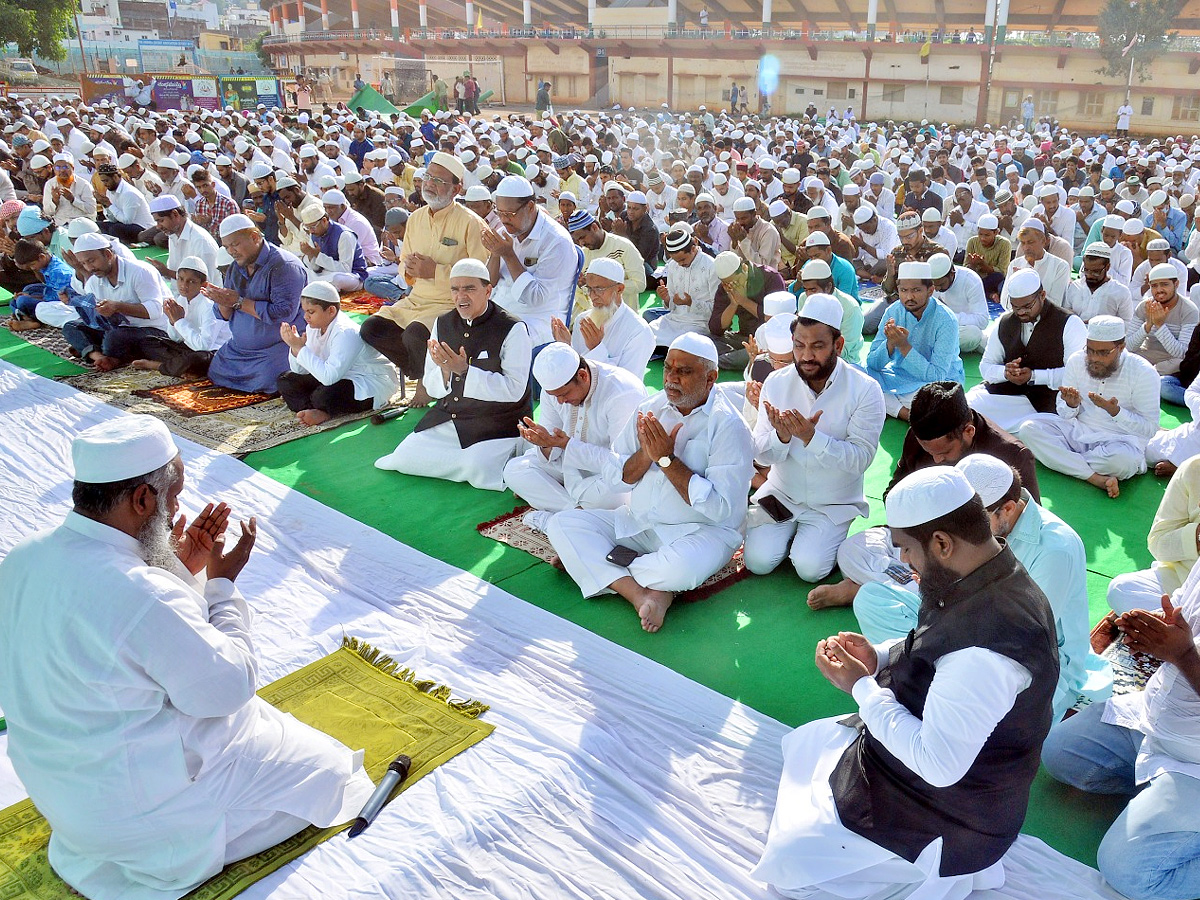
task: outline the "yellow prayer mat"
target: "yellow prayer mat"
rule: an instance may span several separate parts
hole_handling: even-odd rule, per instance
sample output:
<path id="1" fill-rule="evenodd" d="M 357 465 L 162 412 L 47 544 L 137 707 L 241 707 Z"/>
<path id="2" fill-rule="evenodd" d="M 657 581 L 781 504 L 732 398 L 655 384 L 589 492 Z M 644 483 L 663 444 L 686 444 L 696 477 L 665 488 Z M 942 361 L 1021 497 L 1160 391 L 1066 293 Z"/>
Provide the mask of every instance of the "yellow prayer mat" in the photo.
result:
<path id="1" fill-rule="evenodd" d="M 264 687 L 257 694 L 275 707 L 355 748 L 365 748 L 365 769 L 377 783 L 393 759 L 402 752 L 413 759 L 409 776 L 396 790 L 397 795 L 444 762 L 488 736 L 495 727 L 476 718 L 490 707 L 476 701 L 452 699 L 450 687 L 419 679 L 373 648 L 347 637 L 341 649 Z M 80 896 L 54 873 L 46 857 L 51 828 L 28 798 L 0 812 L 0 896 L 6 900 L 71 900 Z M 322 829 L 312 826 L 264 852 L 231 865 L 187 895 L 187 900 L 226 900 L 346 828 L 349 824 Z"/>

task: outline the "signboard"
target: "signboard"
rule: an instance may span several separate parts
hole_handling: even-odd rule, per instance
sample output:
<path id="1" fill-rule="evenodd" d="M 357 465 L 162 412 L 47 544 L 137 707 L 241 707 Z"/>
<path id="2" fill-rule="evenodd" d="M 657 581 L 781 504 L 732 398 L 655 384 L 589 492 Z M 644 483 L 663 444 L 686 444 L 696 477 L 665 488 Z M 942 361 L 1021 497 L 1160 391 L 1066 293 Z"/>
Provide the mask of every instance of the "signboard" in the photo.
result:
<path id="1" fill-rule="evenodd" d="M 92 104 L 103 99 L 133 108 L 153 110 L 190 110 L 200 108 L 215 110 L 220 106 L 217 78 L 212 76 L 186 76 L 145 74 L 137 77 L 121 76 L 81 76 L 81 93 L 85 103 Z"/>
<path id="2" fill-rule="evenodd" d="M 279 83 L 276 78 L 258 78 L 250 76 L 221 76 L 219 80 L 220 84 L 220 106 L 231 107 L 236 111 L 253 110 L 260 104 L 272 109 L 281 106 Z"/>

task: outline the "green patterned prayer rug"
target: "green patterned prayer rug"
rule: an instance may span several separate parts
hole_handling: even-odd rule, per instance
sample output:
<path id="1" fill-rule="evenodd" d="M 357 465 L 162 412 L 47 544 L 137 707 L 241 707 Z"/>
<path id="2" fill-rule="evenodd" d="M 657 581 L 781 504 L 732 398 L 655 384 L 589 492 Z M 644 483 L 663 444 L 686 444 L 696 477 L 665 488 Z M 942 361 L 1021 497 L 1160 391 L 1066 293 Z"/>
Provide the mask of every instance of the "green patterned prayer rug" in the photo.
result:
<path id="1" fill-rule="evenodd" d="M 441 764 L 488 736 L 495 727 L 476 718 L 490 707 L 479 702 L 453 699 L 449 687 L 418 679 L 375 649 L 348 637 L 338 651 L 276 681 L 257 693 L 277 708 L 355 748 L 365 748 L 365 769 L 377 783 L 391 762 L 400 752 L 412 757 L 411 773 L 396 793 L 400 793 Z M 6 900 L 69 900 L 80 896 L 53 872 L 46 857 L 51 828 L 28 798 L 0 812 L 0 896 Z M 312 826 L 264 852 L 231 865 L 187 895 L 186 900 L 226 900 L 346 828 L 349 824 L 322 829 Z"/>

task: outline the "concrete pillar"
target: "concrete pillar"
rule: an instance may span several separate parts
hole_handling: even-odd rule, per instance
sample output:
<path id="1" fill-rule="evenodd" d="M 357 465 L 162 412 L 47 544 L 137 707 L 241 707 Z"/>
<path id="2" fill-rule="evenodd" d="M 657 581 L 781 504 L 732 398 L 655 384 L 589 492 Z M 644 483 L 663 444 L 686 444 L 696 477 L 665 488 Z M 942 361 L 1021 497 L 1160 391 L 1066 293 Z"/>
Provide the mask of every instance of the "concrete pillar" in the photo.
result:
<path id="1" fill-rule="evenodd" d="M 474 29 L 475 22 L 475 6 L 473 0 L 466 0 L 465 9 L 466 23 L 468 32 Z"/>
<path id="2" fill-rule="evenodd" d="M 876 35 L 878 8 L 878 0 L 868 0 L 867 15 L 867 41 L 874 42 Z"/>
<path id="3" fill-rule="evenodd" d="M 351 22 L 353 30 L 358 30 L 360 27 L 358 0 L 351 0 Z"/>
<path id="4" fill-rule="evenodd" d="M 297 5 L 298 20 L 301 32 L 305 32 L 307 30 L 306 25 L 306 15 L 303 0 L 298 0 Z"/>
<path id="5" fill-rule="evenodd" d="M 427 6 L 425 0 L 420 0 L 419 5 L 419 24 L 421 29 L 428 29 Z"/>
<path id="6" fill-rule="evenodd" d="M 1009 0 L 999 0 L 999 7 L 997 17 L 997 23 L 996 44 L 1001 45 L 1005 42 L 1009 12 Z"/>
<path id="7" fill-rule="evenodd" d="M 992 41 L 995 29 L 996 9 L 996 4 L 997 0 L 985 0 L 986 4 L 985 9 L 985 22 L 984 43 L 990 45 Z"/>
<path id="8" fill-rule="evenodd" d="M 588 0 L 588 23 L 589 27 L 594 26 L 594 22 L 596 9 L 596 0 Z"/>
<path id="9" fill-rule="evenodd" d="M 762 15 L 762 27 L 764 31 L 770 30 L 773 14 L 773 0 L 763 0 Z"/>
<path id="10" fill-rule="evenodd" d="M 328 6 L 328 0 L 321 0 L 321 14 L 322 30 L 328 32 L 330 28 Z"/>
<path id="11" fill-rule="evenodd" d="M 677 0 L 668 0 L 668 13 L 667 26 L 669 30 L 674 30 L 677 26 Z"/>
<path id="12" fill-rule="evenodd" d="M 523 0 L 523 23 L 526 28 L 532 27 L 532 4 L 531 0 Z"/>
<path id="13" fill-rule="evenodd" d="M 392 40 L 400 40 L 399 12 L 397 0 L 390 0 L 390 9 L 392 32 Z"/>

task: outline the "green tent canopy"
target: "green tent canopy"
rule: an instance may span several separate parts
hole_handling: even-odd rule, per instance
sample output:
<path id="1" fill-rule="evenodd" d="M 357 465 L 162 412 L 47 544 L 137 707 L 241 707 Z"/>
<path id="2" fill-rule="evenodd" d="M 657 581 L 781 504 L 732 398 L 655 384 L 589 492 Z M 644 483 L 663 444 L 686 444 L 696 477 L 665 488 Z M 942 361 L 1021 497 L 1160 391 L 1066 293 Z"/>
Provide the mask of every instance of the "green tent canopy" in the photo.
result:
<path id="1" fill-rule="evenodd" d="M 432 114 L 439 111 L 435 92 L 429 92 L 404 109 L 405 113 L 414 118 L 418 118 L 423 110 L 427 110 Z"/>
<path id="2" fill-rule="evenodd" d="M 383 114 L 400 113 L 399 109 L 384 97 L 370 85 L 366 85 L 352 96 L 347 105 L 351 111 L 357 112 L 360 106 L 367 110 Z"/>

